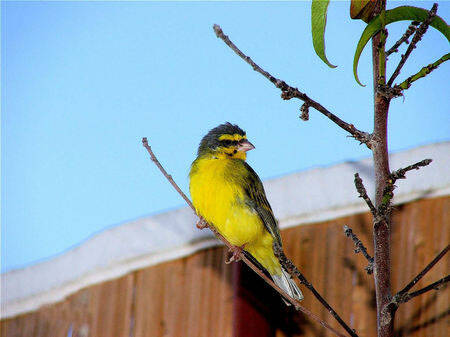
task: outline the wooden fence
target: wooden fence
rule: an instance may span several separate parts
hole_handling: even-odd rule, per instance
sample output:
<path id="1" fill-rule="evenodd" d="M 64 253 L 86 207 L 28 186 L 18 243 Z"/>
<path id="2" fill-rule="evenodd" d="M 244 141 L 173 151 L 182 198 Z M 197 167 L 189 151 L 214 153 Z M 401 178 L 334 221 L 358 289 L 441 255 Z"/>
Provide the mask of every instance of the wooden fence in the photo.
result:
<path id="1" fill-rule="evenodd" d="M 314 322 L 282 304 L 278 297 L 245 267 L 224 265 L 224 248 L 214 248 L 199 252 L 188 257 L 139 270 L 117 279 L 86 288 L 57 303 L 41 308 L 34 312 L 1 321 L 1 337 L 110 337 L 251 336 L 254 331 L 260 330 L 260 336 L 332 336 Z M 372 253 L 370 214 L 358 214 L 329 221 L 286 229 L 282 233 L 286 252 L 316 288 L 354 329 L 362 337 L 376 336 L 376 321 L 373 277 L 363 272 L 366 262 L 360 254 L 355 255 L 352 242 L 343 235 L 343 224 L 350 226 L 367 245 Z M 441 250 L 449 243 L 450 197 L 421 200 L 397 206 L 394 213 L 392 247 L 392 277 L 393 291 L 399 290 L 408 282 Z M 428 293 L 400 306 L 396 316 L 397 336 L 448 336 L 449 295 L 447 289 Z M 338 325 L 305 288 L 303 305 L 338 329 Z M 428 284 L 448 274 L 450 260 L 447 255 L 414 289 Z M 247 309 L 236 310 L 236 297 L 245 298 Z M 264 319 L 246 320 L 249 310 L 256 310 Z"/>

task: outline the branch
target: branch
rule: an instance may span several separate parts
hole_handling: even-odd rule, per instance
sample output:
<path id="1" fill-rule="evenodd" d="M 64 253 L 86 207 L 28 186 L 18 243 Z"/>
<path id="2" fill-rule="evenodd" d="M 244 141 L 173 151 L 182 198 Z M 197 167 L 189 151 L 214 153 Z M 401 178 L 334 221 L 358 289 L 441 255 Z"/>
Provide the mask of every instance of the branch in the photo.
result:
<path id="1" fill-rule="evenodd" d="M 386 84 L 386 63 L 385 46 L 388 33 L 387 29 L 384 28 L 384 19 L 382 20 L 383 24 L 383 27 L 379 33 L 379 42 L 377 47 L 378 51 L 377 50 L 379 60 L 378 63 L 378 70 L 379 70 L 378 74 L 377 85 L 380 86 L 384 87 Z M 384 13 L 384 11 L 381 12 Z"/>
<path id="2" fill-rule="evenodd" d="M 424 160 L 392 172 L 389 177 L 384 189 L 382 202 L 378 208 L 377 213 L 380 217 L 385 217 L 389 209 L 390 202 L 394 196 L 393 192 L 395 188 L 395 182 L 399 179 L 406 179 L 406 173 L 414 169 L 418 170 L 422 167 L 429 165 L 432 161 L 432 159 L 424 159 Z"/>
<path id="3" fill-rule="evenodd" d="M 401 38 L 387 51 L 386 52 L 386 57 L 395 52 L 398 52 L 398 48 L 404 41 L 407 45 L 409 43 L 408 38 L 415 32 L 417 28 L 416 28 L 420 23 L 416 21 L 413 21 L 409 26 L 408 28 Z"/>
<path id="4" fill-rule="evenodd" d="M 166 178 L 175 189 L 182 197 L 191 209 L 195 212 L 195 208 L 190 200 L 179 187 L 175 182 L 172 177 L 173 176 L 169 175 L 162 165 L 160 163 L 149 146 L 148 141 L 146 137 L 145 136 L 142 140 L 143 147 L 144 146 L 145 147 L 151 158 L 151 159 Z"/>
<path id="5" fill-rule="evenodd" d="M 255 272 L 270 286 L 278 292 L 284 299 L 292 304 L 297 310 L 302 312 L 309 317 L 339 337 L 345 337 L 345 336 L 333 328 L 327 323 L 304 307 L 300 305 L 298 301 L 292 298 L 273 282 L 269 277 L 265 275 L 264 271 L 262 270 L 254 264 L 242 254 L 241 257 L 242 261 L 250 267 Z M 162 173 L 175 189 L 183 198 L 191 209 L 196 213 L 196 211 L 192 203 L 186 195 L 182 191 L 173 179 L 167 172 L 158 160 L 151 148 L 146 137 L 142 138 L 142 144 L 150 155 L 151 159 Z M 220 241 L 221 241 L 230 249 L 234 248 L 214 227 L 202 219 L 201 219 L 203 227 L 208 227 Z M 351 335 L 357 337 L 356 333 Z"/>
<path id="6" fill-rule="evenodd" d="M 397 170 L 392 172 L 390 176 L 390 179 L 392 179 L 392 183 L 396 183 L 394 182 L 399 179 L 404 179 L 406 178 L 405 173 L 414 169 L 418 170 L 422 167 L 429 165 L 432 161 L 432 159 L 425 159 L 421 161 L 403 168 Z"/>
<path id="7" fill-rule="evenodd" d="M 433 284 L 413 293 L 409 294 L 408 295 L 408 291 L 418 282 L 419 282 L 422 277 L 441 259 L 442 259 L 449 250 L 450 249 L 450 245 L 448 245 L 419 273 L 419 274 L 401 290 L 396 294 L 393 297 L 391 301 L 388 305 L 391 309 L 395 311 L 398 307 L 400 303 L 406 302 L 405 298 L 410 297 L 412 298 L 410 294 L 415 294 L 413 297 L 417 296 L 429 290 L 434 289 L 433 287 L 424 291 L 424 289 L 428 288 L 433 285 L 436 286 L 438 285 Z M 448 281 L 448 276 L 438 281 L 444 283 Z M 446 278 L 447 280 L 443 282 Z"/>
<path id="8" fill-rule="evenodd" d="M 421 23 L 419 27 L 416 31 L 413 38 L 404 55 L 402 55 L 401 59 L 397 67 L 389 80 L 387 84 L 388 87 L 392 86 L 394 81 L 399 74 L 406 61 L 410 55 L 412 51 L 416 46 L 426 32 L 431 22 L 435 16 L 437 11 L 438 6 L 437 3 L 434 3 L 430 11 L 429 11 L 427 19 Z"/>
<path id="9" fill-rule="evenodd" d="M 401 83 L 393 87 L 394 91 L 402 91 L 410 88 L 411 84 L 417 80 L 426 76 L 434 70 L 438 68 L 438 66 L 444 62 L 448 61 L 450 58 L 450 53 L 447 53 L 435 62 L 428 65 L 422 68 L 420 71 L 413 75 L 409 77 Z"/>
<path id="10" fill-rule="evenodd" d="M 374 217 L 378 216 L 377 215 L 377 211 L 371 200 L 368 196 L 367 192 L 360 177 L 358 173 L 355 173 L 354 177 L 355 177 L 354 181 L 356 189 L 359 194 L 359 197 L 363 198 L 365 201 Z"/>
<path id="11" fill-rule="evenodd" d="M 405 294 L 403 297 L 398 299 L 399 304 L 400 303 L 404 303 L 412 299 L 413 298 L 432 290 L 439 290 L 445 288 L 450 280 L 450 275 L 447 275 L 439 280 L 417 291 Z"/>
<path id="12" fill-rule="evenodd" d="M 373 267 L 374 259 L 368 253 L 366 248 L 362 242 L 353 232 L 352 229 L 345 225 L 344 228 L 344 232 L 346 236 L 351 238 L 356 246 L 355 253 L 357 253 L 361 252 L 367 260 L 368 264 L 365 268 L 365 269 L 369 275 L 373 273 Z"/>
<path id="13" fill-rule="evenodd" d="M 291 260 L 287 258 L 282 249 L 280 245 L 274 241 L 273 245 L 275 256 L 279 259 L 280 263 L 283 267 L 293 278 L 297 278 L 300 282 L 300 283 L 305 285 L 313 294 L 319 301 L 339 323 L 349 334 L 350 336 L 354 337 L 358 336 L 353 329 L 350 328 L 334 310 L 326 301 L 316 290 L 310 282 L 306 278 L 298 269 Z"/>
<path id="14" fill-rule="evenodd" d="M 364 143 L 369 148 L 371 148 L 371 134 L 356 129 L 354 125 L 345 122 L 325 108 L 319 103 L 310 98 L 304 93 L 301 92 L 296 88 L 290 86 L 283 81 L 273 76 L 258 65 L 248 56 L 243 53 L 229 38 L 228 36 L 224 34 L 220 26 L 215 24 L 213 28 L 217 37 L 224 41 L 224 43 L 228 46 L 240 57 L 253 68 L 253 70 L 261 74 L 282 91 L 281 97 L 285 100 L 289 100 L 296 97 L 306 103 L 305 107 L 312 107 L 327 117 L 340 127 L 351 134 L 351 136 L 357 140 L 362 144 Z M 302 116 L 306 116 L 303 112 L 302 110 Z"/>

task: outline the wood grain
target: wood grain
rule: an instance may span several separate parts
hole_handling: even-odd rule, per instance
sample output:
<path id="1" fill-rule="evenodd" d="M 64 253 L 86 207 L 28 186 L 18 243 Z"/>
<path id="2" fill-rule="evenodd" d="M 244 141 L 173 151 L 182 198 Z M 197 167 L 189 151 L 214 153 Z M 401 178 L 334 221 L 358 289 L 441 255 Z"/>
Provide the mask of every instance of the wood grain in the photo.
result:
<path id="1" fill-rule="evenodd" d="M 43 307 L 34 312 L 1 321 L 1 337 L 68 337 L 71 330 L 72 337 L 216 337 L 233 337 L 233 326 L 238 317 L 234 317 L 233 267 L 224 263 L 225 248 L 218 247 L 199 252 L 190 256 L 133 272 L 120 278 L 86 288 L 55 304 Z M 371 216 L 368 212 L 314 224 L 300 226 L 284 230 L 282 236 L 286 253 L 336 310 L 362 337 L 376 336 L 376 319 L 373 278 L 364 271 L 367 262 L 361 254 L 355 254 L 353 244 L 343 233 L 342 225 L 349 225 L 364 243 L 371 254 L 373 250 Z M 410 281 L 450 240 L 450 197 L 443 197 L 416 201 L 396 207 L 393 216 L 392 241 L 392 279 L 393 291 L 397 291 Z M 447 289 L 439 292 L 432 291 L 401 305 L 397 313 L 395 325 L 398 337 L 441 336 L 448 335 L 448 321 L 450 313 L 449 294 Z M 271 324 L 276 337 L 332 336 L 315 323 L 285 307 L 281 302 L 277 303 L 277 295 L 257 278 L 247 282 L 250 274 L 242 273 L 246 279 L 238 282 L 249 291 L 246 297 L 254 303 Z M 448 274 L 449 256 L 445 256 L 415 287 L 416 290 Z M 306 289 L 302 289 L 305 295 L 304 306 L 320 316 L 334 327 L 339 328 L 331 317 Z M 238 326 L 245 326 L 241 320 Z"/>

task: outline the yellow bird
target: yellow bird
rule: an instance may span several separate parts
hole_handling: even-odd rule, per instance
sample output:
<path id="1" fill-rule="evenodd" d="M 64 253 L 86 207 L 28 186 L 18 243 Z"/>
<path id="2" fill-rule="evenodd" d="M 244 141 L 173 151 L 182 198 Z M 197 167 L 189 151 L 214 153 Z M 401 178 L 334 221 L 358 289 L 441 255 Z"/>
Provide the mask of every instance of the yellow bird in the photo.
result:
<path id="1" fill-rule="evenodd" d="M 281 239 L 277 222 L 265 194 L 262 182 L 256 173 L 246 162 L 246 152 L 255 148 L 247 139 L 246 133 L 236 125 L 225 123 L 214 128 L 200 141 L 197 157 L 192 164 L 190 172 L 190 192 L 197 214 L 217 229 L 230 243 L 238 248 L 233 257 L 238 254 L 239 250 L 243 250 L 251 255 L 270 275 L 275 283 L 293 298 L 299 300 L 303 299 L 302 293 L 290 276 L 282 267 L 274 254 L 273 247 L 274 239 L 281 247 Z"/>

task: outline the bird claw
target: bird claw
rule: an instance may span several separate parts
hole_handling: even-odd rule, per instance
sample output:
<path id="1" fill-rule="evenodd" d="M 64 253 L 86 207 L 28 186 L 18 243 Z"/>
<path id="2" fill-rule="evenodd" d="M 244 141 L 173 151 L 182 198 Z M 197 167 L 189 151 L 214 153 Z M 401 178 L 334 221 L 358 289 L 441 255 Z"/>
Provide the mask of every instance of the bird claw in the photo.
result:
<path id="1" fill-rule="evenodd" d="M 234 246 L 231 248 L 229 250 L 227 254 L 228 255 L 226 260 L 225 261 L 226 264 L 229 264 L 233 262 L 237 262 L 241 260 L 241 256 L 245 245 L 241 246 Z"/>
<path id="2" fill-rule="evenodd" d="M 196 227 L 199 229 L 203 229 L 207 227 L 208 225 L 206 221 L 201 217 L 200 217 L 196 224 Z"/>

